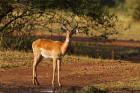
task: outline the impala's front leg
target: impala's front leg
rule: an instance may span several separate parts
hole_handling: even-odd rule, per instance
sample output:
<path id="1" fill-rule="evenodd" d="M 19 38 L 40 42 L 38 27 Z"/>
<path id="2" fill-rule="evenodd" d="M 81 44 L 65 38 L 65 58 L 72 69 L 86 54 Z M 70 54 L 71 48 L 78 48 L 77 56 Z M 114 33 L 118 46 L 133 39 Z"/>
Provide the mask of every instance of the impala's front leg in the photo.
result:
<path id="1" fill-rule="evenodd" d="M 61 63 L 61 59 L 58 59 L 57 61 L 57 65 L 58 77 L 58 82 L 59 86 L 61 86 L 60 79 L 60 75 Z"/>
<path id="2" fill-rule="evenodd" d="M 37 77 L 37 66 L 39 62 L 37 61 L 36 60 L 33 64 L 33 80 L 32 80 L 34 85 L 39 85 L 39 83 Z"/>
<path id="3" fill-rule="evenodd" d="M 55 74 L 56 70 L 56 59 L 54 57 L 53 62 L 53 72 L 52 83 L 52 87 L 54 87 Z"/>

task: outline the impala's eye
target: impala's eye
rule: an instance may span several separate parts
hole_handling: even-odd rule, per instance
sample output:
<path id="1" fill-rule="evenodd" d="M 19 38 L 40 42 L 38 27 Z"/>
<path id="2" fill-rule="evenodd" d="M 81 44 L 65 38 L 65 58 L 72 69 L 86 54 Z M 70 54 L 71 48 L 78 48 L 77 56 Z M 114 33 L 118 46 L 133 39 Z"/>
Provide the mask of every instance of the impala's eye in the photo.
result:
<path id="1" fill-rule="evenodd" d="M 72 34 L 77 34 L 78 33 L 78 29 L 74 29 L 73 31 L 72 29 Z"/>

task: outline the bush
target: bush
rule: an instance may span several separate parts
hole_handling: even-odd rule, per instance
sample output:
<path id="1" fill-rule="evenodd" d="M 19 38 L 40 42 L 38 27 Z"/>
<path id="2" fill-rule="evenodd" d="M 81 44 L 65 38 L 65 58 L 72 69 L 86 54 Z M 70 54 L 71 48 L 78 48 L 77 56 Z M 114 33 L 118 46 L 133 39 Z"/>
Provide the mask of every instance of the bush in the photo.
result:
<path id="1" fill-rule="evenodd" d="M 137 1 L 137 5 L 134 12 L 133 16 L 135 20 L 136 19 L 137 20 L 138 19 L 139 21 L 140 17 L 140 1 Z"/>
<path id="2" fill-rule="evenodd" d="M 77 93 L 107 93 L 107 91 L 98 89 L 99 88 L 95 88 L 94 86 L 86 86 L 88 87 L 84 87 L 80 92 Z"/>
<path id="3" fill-rule="evenodd" d="M 6 37 L 1 37 L 0 42 L 0 49 L 3 50 L 8 50 L 6 49 L 13 50 L 25 50 L 26 51 L 31 50 L 32 40 L 31 38 L 27 37 L 17 37 L 7 36 L 9 37 L 4 36 Z"/>

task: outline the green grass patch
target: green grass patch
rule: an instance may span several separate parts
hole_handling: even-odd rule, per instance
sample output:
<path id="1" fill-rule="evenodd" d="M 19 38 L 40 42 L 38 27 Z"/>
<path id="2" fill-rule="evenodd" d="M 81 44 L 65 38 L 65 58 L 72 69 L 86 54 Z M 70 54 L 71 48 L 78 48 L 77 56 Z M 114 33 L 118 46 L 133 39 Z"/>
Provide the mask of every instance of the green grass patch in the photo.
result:
<path id="1" fill-rule="evenodd" d="M 140 78 L 139 77 L 137 78 L 131 79 L 124 81 L 120 81 L 110 82 L 93 85 L 96 87 L 100 89 L 121 89 L 125 88 L 128 89 L 139 90 L 140 88 Z"/>

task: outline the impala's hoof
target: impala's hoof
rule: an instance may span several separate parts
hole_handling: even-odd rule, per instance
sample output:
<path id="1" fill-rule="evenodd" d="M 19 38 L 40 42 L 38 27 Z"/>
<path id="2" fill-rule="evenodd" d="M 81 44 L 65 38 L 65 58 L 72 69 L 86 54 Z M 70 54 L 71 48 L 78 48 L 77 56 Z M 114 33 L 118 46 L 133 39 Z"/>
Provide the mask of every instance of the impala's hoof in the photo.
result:
<path id="1" fill-rule="evenodd" d="M 38 86 L 41 84 L 38 82 L 35 84 Z"/>
<path id="2" fill-rule="evenodd" d="M 33 83 L 33 85 L 35 85 L 39 86 L 41 84 L 37 83 Z"/>
<path id="3" fill-rule="evenodd" d="M 52 88 L 55 88 L 54 84 L 53 86 L 52 84 Z"/>
<path id="4" fill-rule="evenodd" d="M 33 85 L 39 85 L 41 84 L 37 81 L 33 81 Z"/>
<path id="5" fill-rule="evenodd" d="M 35 85 L 36 85 L 35 81 L 33 79 L 32 84 Z"/>
<path id="6" fill-rule="evenodd" d="M 52 84 L 52 88 L 56 87 L 55 86 L 53 82 Z"/>

